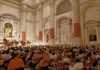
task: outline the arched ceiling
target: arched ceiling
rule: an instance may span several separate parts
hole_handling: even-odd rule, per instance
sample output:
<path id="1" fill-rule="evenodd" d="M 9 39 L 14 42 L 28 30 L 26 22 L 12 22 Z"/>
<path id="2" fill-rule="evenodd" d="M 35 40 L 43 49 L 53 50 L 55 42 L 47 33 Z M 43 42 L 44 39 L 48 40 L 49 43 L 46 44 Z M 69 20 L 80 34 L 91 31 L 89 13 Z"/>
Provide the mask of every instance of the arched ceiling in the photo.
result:
<path id="1" fill-rule="evenodd" d="M 48 0 L 22 0 L 28 4 L 30 5 L 36 5 L 39 4 L 41 2 L 41 3 Z M 49 1 L 49 0 L 48 1 Z"/>
<path id="2" fill-rule="evenodd" d="M 24 0 L 27 4 L 34 5 L 36 4 L 36 0 Z"/>

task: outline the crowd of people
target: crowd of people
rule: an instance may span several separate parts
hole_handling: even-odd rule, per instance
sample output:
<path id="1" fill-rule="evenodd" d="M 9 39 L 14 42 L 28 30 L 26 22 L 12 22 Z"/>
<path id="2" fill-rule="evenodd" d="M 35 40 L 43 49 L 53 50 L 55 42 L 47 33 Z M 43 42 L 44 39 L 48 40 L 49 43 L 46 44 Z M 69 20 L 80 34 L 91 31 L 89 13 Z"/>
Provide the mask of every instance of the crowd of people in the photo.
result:
<path id="1" fill-rule="evenodd" d="M 20 46 L 12 47 L 8 47 L 5 51 L 3 48 L 0 52 L 0 70 L 24 70 L 24 68 L 30 68 L 32 70 L 100 70 L 100 46 L 93 45 L 79 46 L 62 45 L 57 45 L 53 46 L 47 45 L 40 45 L 36 46 L 33 46 L 29 47 L 31 46 L 24 47 Z"/>

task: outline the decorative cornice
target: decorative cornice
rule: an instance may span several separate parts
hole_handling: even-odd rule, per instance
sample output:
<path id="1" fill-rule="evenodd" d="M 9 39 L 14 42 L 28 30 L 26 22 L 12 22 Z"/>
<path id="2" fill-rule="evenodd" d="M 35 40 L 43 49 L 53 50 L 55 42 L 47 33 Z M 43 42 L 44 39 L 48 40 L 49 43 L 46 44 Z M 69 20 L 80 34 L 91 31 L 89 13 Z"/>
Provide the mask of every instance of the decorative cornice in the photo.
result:
<path id="1" fill-rule="evenodd" d="M 36 6 L 32 6 L 22 0 L 1 0 L 0 3 L 0 4 L 9 6 L 15 8 L 20 9 L 18 8 L 22 6 L 25 5 L 29 8 L 34 9 L 35 7 Z"/>
<path id="2" fill-rule="evenodd" d="M 5 1 L 0 1 L 1 6 L 2 5 L 4 5 L 17 9 L 19 9 L 20 5 L 13 4 Z"/>
<path id="3" fill-rule="evenodd" d="M 44 20 L 48 19 L 49 21 L 50 17 L 51 16 L 48 16 L 42 19 Z"/>
<path id="4" fill-rule="evenodd" d="M 22 0 L 2 0 L 0 1 L 11 3 L 9 4 L 20 5 L 22 1 Z"/>
<path id="5" fill-rule="evenodd" d="M 11 14 L 4 14 L 0 15 L 0 16 L 2 19 L 5 18 L 17 20 L 19 21 L 19 19 L 15 16 Z"/>
<path id="6" fill-rule="evenodd" d="M 39 6 L 40 5 L 42 5 L 42 7 L 46 7 L 45 6 L 50 4 L 50 0 L 44 0 L 44 1 L 40 3 L 35 5 L 36 10 Z"/>
<path id="7" fill-rule="evenodd" d="M 49 18 L 47 18 L 43 20 L 43 24 L 44 24 L 49 21 Z"/>
<path id="8" fill-rule="evenodd" d="M 26 5 L 27 7 L 32 9 L 36 7 L 33 6 L 28 4 L 28 3 L 24 1 L 23 0 L 21 5 Z"/>
<path id="9" fill-rule="evenodd" d="M 26 20 L 26 22 L 33 23 L 33 21 Z"/>
<path id="10" fill-rule="evenodd" d="M 40 21 L 38 20 L 35 22 L 38 23 Z"/>
<path id="11" fill-rule="evenodd" d="M 19 21 L 19 19 L 8 17 L 5 16 L 2 18 L 6 19 L 4 18 L 11 19 Z"/>

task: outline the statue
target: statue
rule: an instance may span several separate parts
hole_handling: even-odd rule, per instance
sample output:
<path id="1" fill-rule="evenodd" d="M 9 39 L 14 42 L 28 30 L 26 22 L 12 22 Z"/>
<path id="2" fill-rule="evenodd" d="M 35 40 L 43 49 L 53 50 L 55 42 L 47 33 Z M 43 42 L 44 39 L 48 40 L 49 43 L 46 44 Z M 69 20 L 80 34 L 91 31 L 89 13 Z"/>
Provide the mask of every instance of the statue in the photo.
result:
<path id="1" fill-rule="evenodd" d="M 49 35 L 47 33 L 46 38 L 46 42 L 50 41 L 49 40 Z"/>

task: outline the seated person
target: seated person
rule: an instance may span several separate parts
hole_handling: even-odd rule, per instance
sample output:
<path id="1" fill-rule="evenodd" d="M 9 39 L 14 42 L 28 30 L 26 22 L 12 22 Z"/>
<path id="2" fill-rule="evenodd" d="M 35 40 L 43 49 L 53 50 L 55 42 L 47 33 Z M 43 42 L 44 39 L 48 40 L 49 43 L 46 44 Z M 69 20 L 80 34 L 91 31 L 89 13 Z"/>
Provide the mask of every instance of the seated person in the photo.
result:
<path id="1" fill-rule="evenodd" d="M 23 60 L 21 58 L 19 58 L 19 53 L 16 52 L 14 54 L 15 57 L 14 57 L 14 59 L 10 60 L 9 64 L 8 64 L 8 70 L 12 69 L 11 70 L 15 70 L 19 68 L 21 68 L 21 70 L 24 70 L 24 63 Z M 22 69 L 23 68 L 23 69 Z"/>
<path id="2" fill-rule="evenodd" d="M 0 70 L 4 70 L 4 59 L 3 61 L 1 50 L 0 52 Z"/>
<path id="3" fill-rule="evenodd" d="M 39 70 L 41 69 L 39 68 L 43 68 L 44 70 L 48 70 L 48 65 L 49 65 L 51 61 L 50 62 L 51 58 L 50 60 L 50 54 L 47 50 L 45 53 L 44 51 L 44 56 L 42 60 L 36 65 L 36 69 Z"/>

